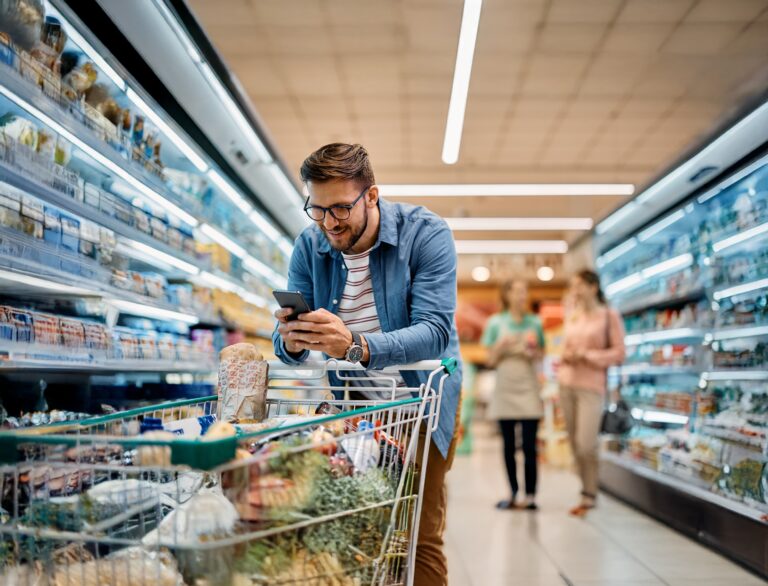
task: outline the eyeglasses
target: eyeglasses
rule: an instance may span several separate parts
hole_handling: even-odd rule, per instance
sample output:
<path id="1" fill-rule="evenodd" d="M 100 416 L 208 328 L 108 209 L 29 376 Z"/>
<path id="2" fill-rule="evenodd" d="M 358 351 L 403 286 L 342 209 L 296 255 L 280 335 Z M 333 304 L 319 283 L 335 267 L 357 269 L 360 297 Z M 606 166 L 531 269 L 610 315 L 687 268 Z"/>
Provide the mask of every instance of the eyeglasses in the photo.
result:
<path id="1" fill-rule="evenodd" d="M 349 204 L 339 204 L 331 206 L 327 208 L 320 206 L 309 205 L 309 196 L 305 203 L 304 210 L 311 219 L 318 222 L 323 221 L 328 211 L 336 220 L 347 220 L 351 215 L 351 211 L 363 196 L 367 193 L 371 186 L 368 186 L 362 190 L 355 200 Z"/>

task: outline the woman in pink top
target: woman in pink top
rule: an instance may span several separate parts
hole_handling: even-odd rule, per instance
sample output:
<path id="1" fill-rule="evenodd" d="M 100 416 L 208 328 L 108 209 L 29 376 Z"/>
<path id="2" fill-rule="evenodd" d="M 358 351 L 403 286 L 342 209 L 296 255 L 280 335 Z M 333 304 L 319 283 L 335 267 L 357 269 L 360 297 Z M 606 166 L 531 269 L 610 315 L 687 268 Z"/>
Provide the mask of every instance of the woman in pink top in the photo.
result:
<path id="1" fill-rule="evenodd" d="M 574 303 L 574 311 L 566 318 L 562 364 L 558 372 L 561 403 L 571 444 L 582 484 L 581 503 L 570 511 L 572 515 L 582 516 L 595 506 L 598 487 L 598 440 L 607 384 L 607 367 L 622 363 L 625 355 L 623 322 L 618 312 L 608 307 L 600 287 L 598 275 L 591 270 L 583 270 L 573 277 L 570 290 Z"/>

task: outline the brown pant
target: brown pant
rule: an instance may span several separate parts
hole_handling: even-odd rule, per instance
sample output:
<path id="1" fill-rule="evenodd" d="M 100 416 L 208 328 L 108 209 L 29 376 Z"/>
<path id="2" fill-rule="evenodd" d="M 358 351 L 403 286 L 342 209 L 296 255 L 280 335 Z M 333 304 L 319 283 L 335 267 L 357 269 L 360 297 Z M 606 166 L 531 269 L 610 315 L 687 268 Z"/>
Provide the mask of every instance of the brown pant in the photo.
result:
<path id="1" fill-rule="evenodd" d="M 458 440 L 461 400 L 457 409 L 454 437 L 449 448 L 448 458 L 444 458 L 434 443 L 430 444 L 427 461 L 425 485 L 422 497 L 422 508 L 418 536 L 415 566 L 414 585 L 419 586 L 448 586 L 448 573 L 447 560 L 443 552 L 443 534 L 446 522 L 447 504 L 447 492 L 445 484 L 445 477 L 452 465 Z M 426 430 L 423 425 L 420 431 L 417 461 L 421 465 Z"/>
<path id="2" fill-rule="evenodd" d="M 571 446 L 580 478 L 582 482 L 582 495 L 595 498 L 598 492 L 598 460 L 599 436 L 604 400 L 602 395 L 593 391 L 560 386 L 560 399 Z"/>

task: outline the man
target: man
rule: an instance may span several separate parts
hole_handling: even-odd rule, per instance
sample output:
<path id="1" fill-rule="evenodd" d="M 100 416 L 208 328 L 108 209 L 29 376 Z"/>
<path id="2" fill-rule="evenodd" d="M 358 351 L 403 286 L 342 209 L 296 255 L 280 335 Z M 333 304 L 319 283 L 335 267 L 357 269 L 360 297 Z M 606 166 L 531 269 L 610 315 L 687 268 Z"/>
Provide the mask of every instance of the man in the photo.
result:
<path id="1" fill-rule="evenodd" d="M 276 355 L 284 362 L 296 365 L 307 359 L 310 349 L 334 358 L 356 359 L 372 370 L 424 360 L 460 356 L 454 320 L 456 301 L 456 254 L 452 236 L 446 222 L 424 208 L 380 200 L 368 154 L 363 146 L 335 143 L 324 146 L 308 157 L 301 166 L 301 177 L 309 193 L 304 209 L 314 222 L 297 239 L 289 268 L 288 289 L 301 291 L 313 311 L 287 322 L 291 309 L 277 310 L 278 326 L 273 336 Z M 415 582 L 418 586 L 447 585 L 447 563 L 442 551 L 446 506 L 444 479 L 455 451 L 454 430 L 460 392 L 461 369 L 446 380 L 439 415 L 439 426 L 432 439 L 428 460 L 416 559 Z M 415 387 L 426 381 L 428 373 L 404 371 L 400 374 L 406 386 Z M 356 386 L 363 397 L 376 398 L 361 380 Z M 332 384 L 340 383 L 332 376 Z"/>

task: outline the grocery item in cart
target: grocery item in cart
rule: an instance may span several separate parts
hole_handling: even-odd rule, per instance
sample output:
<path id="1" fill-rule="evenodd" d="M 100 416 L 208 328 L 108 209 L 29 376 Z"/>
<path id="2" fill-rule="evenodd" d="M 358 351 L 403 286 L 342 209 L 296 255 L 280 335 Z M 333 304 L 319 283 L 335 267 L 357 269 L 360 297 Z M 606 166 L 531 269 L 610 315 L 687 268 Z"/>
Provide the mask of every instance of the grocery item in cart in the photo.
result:
<path id="1" fill-rule="evenodd" d="M 236 421 L 246 423 L 258 422 L 264 419 L 266 411 L 266 404 L 268 365 L 258 350 L 253 344 L 239 343 L 223 349 L 220 354 L 218 417 L 220 421 Z"/>

